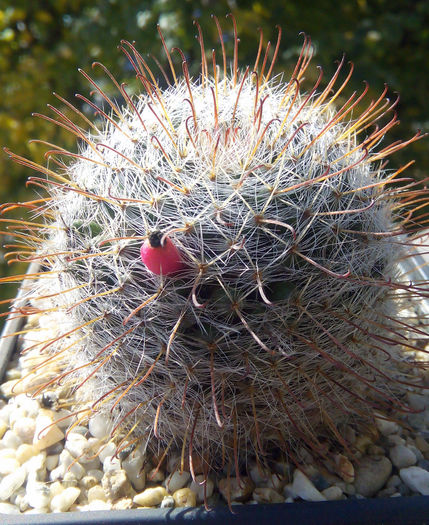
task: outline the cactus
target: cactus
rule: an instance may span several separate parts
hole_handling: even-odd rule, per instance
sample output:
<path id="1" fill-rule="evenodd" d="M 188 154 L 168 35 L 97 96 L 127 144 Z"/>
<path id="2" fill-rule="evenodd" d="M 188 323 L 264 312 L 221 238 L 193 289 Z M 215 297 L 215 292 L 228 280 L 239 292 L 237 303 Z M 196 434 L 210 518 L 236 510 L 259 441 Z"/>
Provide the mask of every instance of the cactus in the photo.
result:
<path id="1" fill-rule="evenodd" d="M 2 213 L 21 205 L 33 215 L 28 221 L 2 218 L 16 227 L 17 247 L 8 256 L 14 260 L 40 261 L 41 271 L 29 276 L 35 284 L 27 295 L 32 307 L 12 310 L 17 316 L 50 312 L 58 322 L 58 335 L 35 343 L 46 359 L 35 368 L 39 372 L 55 363 L 62 370 L 49 381 L 32 389 L 35 396 L 55 383 L 68 384 L 76 393 L 79 418 L 89 418 L 100 412 L 112 413 L 119 448 L 144 442 L 162 459 L 178 451 L 183 463 L 189 457 L 191 474 L 197 458 L 206 473 L 228 467 L 239 473 L 251 456 L 263 463 L 282 453 L 298 464 L 304 449 L 316 458 L 326 458 L 338 451 L 354 452 L 341 431 L 346 424 L 360 428 L 373 420 L 375 411 L 390 417 L 409 410 L 401 397 L 405 385 L 420 387 L 420 377 L 409 377 L 424 364 L 409 356 L 419 348 L 413 340 L 422 333 L 405 309 L 428 295 L 424 283 L 411 283 L 398 267 L 422 235 L 424 222 L 417 212 L 428 197 L 425 187 L 402 174 L 405 168 L 387 170 L 385 158 L 422 136 L 418 133 L 408 141 L 379 145 L 397 121 L 385 89 L 377 100 L 366 101 L 367 88 L 339 103 L 348 81 L 340 81 L 345 59 L 323 89 L 319 88 L 322 74 L 307 93 L 301 88 L 313 51 L 307 36 L 290 80 L 273 75 L 280 42 L 280 29 L 273 55 L 262 53 L 262 36 L 255 66 L 239 70 L 237 33 L 231 65 L 227 61 L 220 23 L 216 20 L 222 53 L 206 57 L 202 34 L 198 26 L 202 55 L 199 79 L 190 78 L 188 63 L 181 50 L 182 74 L 162 39 L 169 71 L 162 70 L 168 85 L 164 90 L 144 58 L 130 42 L 120 44 L 136 72 L 142 93 L 131 94 L 103 68 L 118 90 L 123 107 L 84 72 L 103 107 L 80 95 L 102 117 L 92 122 L 73 105 L 61 99 L 75 115 L 76 123 L 61 110 L 53 108 L 55 122 L 78 137 L 79 154 L 48 144 L 49 167 L 40 166 L 6 149 L 11 158 L 47 176 L 31 176 L 28 182 L 48 195 L 20 205 L 3 204 Z"/>

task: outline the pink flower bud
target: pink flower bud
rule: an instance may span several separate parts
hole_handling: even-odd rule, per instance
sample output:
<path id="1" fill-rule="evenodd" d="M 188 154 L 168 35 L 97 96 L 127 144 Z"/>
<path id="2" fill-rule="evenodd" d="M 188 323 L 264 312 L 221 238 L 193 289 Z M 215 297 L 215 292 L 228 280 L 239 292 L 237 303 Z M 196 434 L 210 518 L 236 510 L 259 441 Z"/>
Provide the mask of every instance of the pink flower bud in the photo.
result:
<path id="1" fill-rule="evenodd" d="M 150 234 L 148 238 L 141 247 L 141 259 L 149 271 L 158 275 L 172 275 L 178 272 L 184 268 L 184 264 L 180 253 L 169 237 L 166 237 L 161 245 L 163 234 L 157 231 Z"/>

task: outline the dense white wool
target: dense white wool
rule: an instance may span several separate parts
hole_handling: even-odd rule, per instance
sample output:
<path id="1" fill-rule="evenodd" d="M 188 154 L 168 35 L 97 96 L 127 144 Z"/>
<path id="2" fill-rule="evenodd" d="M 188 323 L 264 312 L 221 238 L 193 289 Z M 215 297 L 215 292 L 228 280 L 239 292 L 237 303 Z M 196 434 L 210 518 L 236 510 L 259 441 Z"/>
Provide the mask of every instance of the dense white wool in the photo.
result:
<path id="1" fill-rule="evenodd" d="M 137 112 L 128 105 L 97 135 L 92 133 L 67 171 L 71 183 L 53 189 L 49 209 L 59 230 L 49 235 L 40 253 L 51 254 L 45 263 L 58 272 L 52 280 L 53 295 L 48 304 L 61 310 L 76 330 L 46 349 L 54 353 L 71 346 L 70 377 L 95 410 L 112 410 L 120 432 L 136 425 L 133 434 L 164 448 L 172 443 L 204 456 L 212 467 L 221 465 L 221 459 L 243 461 L 249 453 L 261 454 L 273 444 L 294 455 L 301 444 L 313 452 L 323 448 L 317 439 L 338 439 L 336 426 L 364 418 L 371 406 L 386 410 L 392 400 L 390 372 L 398 347 L 389 343 L 389 320 L 399 307 L 389 286 L 381 285 L 397 278 L 395 262 L 401 254 L 395 238 L 382 235 L 395 229 L 391 202 L 379 183 L 389 175 L 375 163 L 368 162 L 368 151 L 358 145 L 353 121 L 331 122 L 336 112 L 327 101 L 298 93 L 294 82 L 284 83 L 280 77 L 257 86 L 254 75 L 241 76 L 234 85 L 233 77 L 217 82 L 210 78 L 191 85 L 192 99 L 183 79 L 158 96 L 143 94 L 133 99 Z M 139 248 L 146 235 L 157 230 L 168 234 L 187 264 L 183 274 L 163 277 L 149 273 L 139 258 Z M 397 332 L 406 329 L 394 323 Z"/>

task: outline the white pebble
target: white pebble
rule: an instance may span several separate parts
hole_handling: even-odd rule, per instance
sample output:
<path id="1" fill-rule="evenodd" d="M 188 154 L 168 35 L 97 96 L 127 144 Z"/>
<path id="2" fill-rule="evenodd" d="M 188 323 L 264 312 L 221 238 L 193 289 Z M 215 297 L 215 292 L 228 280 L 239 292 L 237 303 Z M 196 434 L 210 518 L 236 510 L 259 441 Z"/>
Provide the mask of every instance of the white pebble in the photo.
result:
<path id="1" fill-rule="evenodd" d="M 52 498 L 63 492 L 65 489 L 65 487 L 58 481 L 54 481 L 50 486 L 50 490 L 51 498 Z"/>
<path id="2" fill-rule="evenodd" d="M 21 512 L 26 510 L 30 507 L 29 506 L 26 496 L 26 489 L 22 486 L 18 489 L 10 496 L 9 501 L 12 504 L 18 507 Z"/>
<path id="3" fill-rule="evenodd" d="M 175 502 L 173 497 L 170 495 L 164 497 L 160 505 L 160 508 L 172 508 L 175 506 Z"/>
<path id="4" fill-rule="evenodd" d="M 293 492 L 302 499 L 306 501 L 325 501 L 326 497 L 321 494 L 312 483 L 307 476 L 305 476 L 298 468 L 294 472 L 292 487 Z"/>
<path id="5" fill-rule="evenodd" d="M 13 430 L 20 439 L 25 443 L 31 444 L 33 441 L 36 425 L 35 419 L 27 417 L 22 417 L 15 422 L 13 426 Z"/>
<path id="6" fill-rule="evenodd" d="M 51 494 L 49 486 L 45 483 L 39 482 L 32 483 L 27 483 L 26 490 L 26 497 L 29 505 L 33 508 L 38 509 L 44 507 L 48 507 L 51 500 Z"/>
<path id="7" fill-rule="evenodd" d="M 18 460 L 14 458 L 3 458 L 0 462 L 0 475 L 3 476 L 7 475 L 13 472 L 19 468 L 20 464 Z"/>
<path id="8" fill-rule="evenodd" d="M 15 459 L 16 457 L 16 450 L 12 448 L 5 448 L 1 450 L 0 451 L 0 462 L 4 460 L 4 459 L 8 459 L 12 458 Z"/>
<path id="9" fill-rule="evenodd" d="M 116 451 L 116 446 L 113 442 L 109 442 L 100 452 L 98 455 L 99 459 L 101 463 L 104 463 L 104 460 L 109 456 L 113 456 Z"/>
<path id="10" fill-rule="evenodd" d="M 74 475 L 77 480 L 79 480 L 83 478 L 86 473 L 85 469 L 79 462 L 75 462 L 70 466 L 69 466 L 67 470 Z"/>
<path id="11" fill-rule="evenodd" d="M 106 496 L 103 488 L 99 485 L 95 485 L 88 490 L 87 494 L 88 502 L 93 502 L 91 501 L 99 500 L 106 501 Z"/>
<path id="12" fill-rule="evenodd" d="M 108 437 L 113 427 L 113 424 L 110 418 L 106 414 L 98 413 L 89 419 L 88 428 L 92 436 L 96 438 L 103 439 Z"/>
<path id="13" fill-rule="evenodd" d="M 255 484 L 256 487 L 267 486 L 268 481 L 270 476 L 270 472 L 257 465 L 254 465 L 250 470 L 249 475 L 252 480 Z"/>
<path id="14" fill-rule="evenodd" d="M 126 472 L 129 479 L 136 490 L 141 491 L 145 487 L 146 479 L 146 475 L 144 470 L 142 470 L 144 460 L 144 456 L 141 451 L 138 449 L 130 454 L 126 459 L 122 461 L 122 467 Z"/>
<path id="15" fill-rule="evenodd" d="M 35 418 L 39 412 L 40 410 L 40 404 L 38 400 L 37 399 L 33 399 L 26 394 L 24 394 L 21 398 L 21 394 L 15 398 L 17 402 L 19 397 L 19 403 L 22 408 L 26 410 L 27 416 Z"/>
<path id="16" fill-rule="evenodd" d="M 196 494 L 197 500 L 200 503 L 204 501 L 204 494 L 206 494 L 206 499 L 212 496 L 214 488 L 214 484 L 212 480 L 208 477 L 205 483 L 204 480 L 204 475 L 199 475 L 195 476 L 195 481 L 192 482 L 189 488 Z M 204 489 L 204 485 L 206 486 Z"/>
<path id="17" fill-rule="evenodd" d="M 54 482 L 57 481 L 61 480 L 63 478 L 65 471 L 64 467 L 63 465 L 59 465 L 59 466 L 55 468 L 50 472 L 49 476 L 49 480 Z"/>
<path id="18" fill-rule="evenodd" d="M 97 469 L 91 469 L 87 471 L 87 475 L 95 477 L 98 481 L 101 481 L 104 475 L 102 471 Z"/>
<path id="19" fill-rule="evenodd" d="M 401 480 L 399 476 L 397 475 L 392 475 L 389 479 L 385 486 L 388 488 L 393 487 L 397 487 L 401 484 Z"/>
<path id="20" fill-rule="evenodd" d="M 5 446 L 7 448 L 17 449 L 22 443 L 22 441 L 16 434 L 16 433 L 11 430 L 7 430 L 3 437 L 1 441 Z"/>
<path id="21" fill-rule="evenodd" d="M 46 467 L 49 472 L 58 466 L 59 459 L 59 455 L 48 455 L 46 459 Z"/>
<path id="22" fill-rule="evenodd" d="M 333 485 L 333 486 L 327 488 L 322 491 L 323 496 L 328 500 L 331 501 L 338 500 L 342 499 L 343 493 L 341 489 L 337 486 Z"/>
<path id="23" fill-rule="evenodd" d="M 101 447 L 101 441 L 97 438 L 92 437 L 87 440 L 88 442 L 88 449 L 87 454 L 83 456 L 78 460 L 83 464 L 85 464 L 87 469 L 94 468 L 100 465 L 100 460 L 97 454 Z"/>
<path id="24" fill-rule="evenodd" d="M 11 503 L 0 502 L 0 514 L 20 514 L 20 510 L 14 505 L 10 504 Z"/>
<path id="25" fill-rule="evenodd" d="M 414 466 L 409 467 L 401 469 L 399 473 L 402 480 L 412 491 L 417 492 L 423 495 L 429 495 L 429 471 L 424 470 L 420 467 Z"/>
<path id="26" fill-rule="evenodd" d="M 69 451 L 74 458 L 79 458 L 86 455 L 90 452 L 90 446 L 87 439 L 81 434 L 76 432 L 71 432 L 68 436 L 65 445 L 65 449 Z M 89 455 L 92 456 L 91 452 Z"/>
<path id="27" fill-rule="evenodd" d="M 184 470 L 181 474 L 179 471 L 175 471 L 166 479 L 165 484 L 167 489 L 171 494 L 182 488 L 187 484 L 190 478 L 190 473 Z"/>
<path id="28" fill-rule="evenodd" d="M 104 473 L 106 473 L 115 470 L 119 470 L 121 469 L 121 465 L 120 460 L 116 457 L 112 456 L 108 456 L 104 459 L 103 464 L 103 469 Z"/>
<path id="29" fill-rule="evenodd" d="M 391 434 L 395 434 L 399 432 L 400 428 L 397 423 L 385 419 L 381 416 L 375 418 L 375 422 L 378 429 L 381 433 L 382 435 L 387 436 Z"/>
<path id="30" fill-rule="evenodd" d="M 19 467 L 16 471 L 6 476 L 1 480 L 0 485 L 0 500 L 7 501 L 15 491 L 22 486 L 26 478 L 26 469 L 23 467 Z"/>
<path id="31" fill-rule="evenodd" d="M 64 450 L 60 453 L 59 458 L 59 465 L 67 468 L 69 466 L 74 462 L 74 458 L 73 457 L 68 450 Z"/>
<path id="32" fill-rule="evenodd" d="M 412 466 L 416 464 L 417 460 L 416 456 L 412 450 L 403 445 L 396 445 L 395 447 L 391 448 L 389 453 L 392 463 L 399 469 Z"/>
<path id="33" fill-rule="evenodd" d="M 50 507 L 53 512 L 64 512 L 68 510 L 78 498 L 81 492 L 79 488 L 75 487 L 67 487 L 64 491 L 57 495 L 51 500 Z"/>
<path id="34" fill-rule="evenodd" d="M 74 426 L 72 432 L 70 433 L 76 433 L 80 434 L 84 436 L 87 434 L 88 430 L 89 429 L 85 426 L 81 425 L 76 425 L 78 426 Z"/>
<path id="35" fill-rule="evenodd" d="M 6 405 L 0 409 L 0 420 L 7 424 L 8 425 L 9 423 L 10 415 L 14 408 L 11 404 L 8 404 Z"/>
<path id="36" fill-rule="evenodd" d="M 22 408 L 18 408 L 15 406 L 13 411 L 10 414 L 9 421 L 9 425 L 12 430 L 15 424 L 18 420 L 23 419 L 27 416 L 27 412 Z"/>
<path id="37" fill-rule="evenodd" d="M 405 439 L 401 438 L 398 434 L 387 435 L 387 442 L 389 446 L 401 445 L 405 445 L 406 443 Z"/>
<path id="38" fill-rule="evenodd" d="M 46 461 L 46 452 L 42 451 L 42 452 L 38 454 L 33 456 L 28 460 L 23 464 L 26 468 L 28 473 L 41 471 L 45 469 Z"/>
<path id="39" fill-rule="evenodd" d="M 67 417 L 73 413 L 69 410 L 65 409 L 60 409 L 56 414 L 55 418 L 56 424 L 61 430 L 65 430 L 66 429 L 70 426 L 71 418 Z"/>
<path id="40" fill-rule="evenodd" d="M 97 511 L 105 510 L 109 510 L 112 508 L 112 504 L 103 500 L 92 500 L 87 506 L 87 510 L 92 511 L 94 511 L 99 510 Z"/>

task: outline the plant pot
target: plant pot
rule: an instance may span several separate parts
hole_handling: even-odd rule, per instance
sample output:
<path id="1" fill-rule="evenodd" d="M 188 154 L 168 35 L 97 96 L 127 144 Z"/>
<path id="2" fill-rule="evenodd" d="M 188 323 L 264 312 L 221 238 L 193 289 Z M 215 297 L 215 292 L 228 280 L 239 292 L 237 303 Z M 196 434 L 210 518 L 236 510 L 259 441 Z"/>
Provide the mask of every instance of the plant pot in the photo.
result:
<path id="1" fill-rule="evenodd" d="M 359 524 L 381 524 L 418 525 L 429 524 L 429 496 L 413 496 L 409 497 L 362 499 L 350 499 L 339 501 L 313 502 L 299 502 L 279 504 L 234 505 L 231 512 L 227 506 L 220 506 L 207 511 L 204 507 L 165 509 L 141 509 L 16 515 L 2 514 L 0 522 L 8 524 L 35 525 L 58 524 L 64 525 L 85 524 L 101 525 L 146 523 L 153 525 L 172 523 L 179 524 L 192 522 L 196 523 L 239 524 L 254 525 L 267 523 L 271 525 L 280 524 L 320 525 Z M 16 349 L 17 336 L 8 336 L 19 331 L 24 323 L 25 319 L 15 319 L 10 315 L 4 327 L 0 344 L 0 382 L 2 381 L 6 368 Z M 425 264 L 424 255 L 417 254 L 414 260 L 407 259 L 402 268 L 413 280 L 422 279 L 429 280 L 429 271 Z M 25 280 L 18 293 L 15 305 L 24 306 L 23 291 L 26 285 Z M 419 306 L 425 314 L 429 313 L 429 302 L 427 301 Z M 27 273 L 37 272 L 37 265 L 32 264 Z"/>

